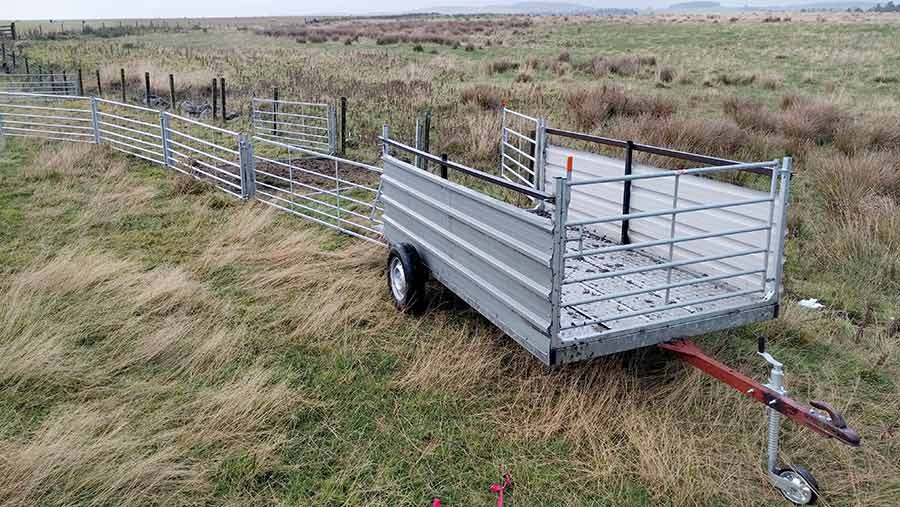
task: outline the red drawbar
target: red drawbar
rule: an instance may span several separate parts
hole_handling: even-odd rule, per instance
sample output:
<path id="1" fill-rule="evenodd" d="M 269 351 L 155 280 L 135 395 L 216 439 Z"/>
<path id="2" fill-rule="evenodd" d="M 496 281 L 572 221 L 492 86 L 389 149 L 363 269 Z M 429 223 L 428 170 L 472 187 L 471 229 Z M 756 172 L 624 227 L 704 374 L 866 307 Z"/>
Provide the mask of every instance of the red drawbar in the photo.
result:
<path id="1" fill-rule="evenodd" d="M 856 431 L 847 427 L 841 414 L 827 403 L 814 401 L 809 403 L 814 407 L 827 412 L 828 416 L 815 412 L 812 407 L 805 406 L 761 384 L 706 355 L 691 340 L 677 340 L 672 342 L 659 344 L 660 348 L 673 352 L 686 362 L 765 405 L 783 414 L 796 423 L 807 427 L 829 438 L 835 438 L 848 445 L 855 447 L 860 445 L 860 437 Z"/>

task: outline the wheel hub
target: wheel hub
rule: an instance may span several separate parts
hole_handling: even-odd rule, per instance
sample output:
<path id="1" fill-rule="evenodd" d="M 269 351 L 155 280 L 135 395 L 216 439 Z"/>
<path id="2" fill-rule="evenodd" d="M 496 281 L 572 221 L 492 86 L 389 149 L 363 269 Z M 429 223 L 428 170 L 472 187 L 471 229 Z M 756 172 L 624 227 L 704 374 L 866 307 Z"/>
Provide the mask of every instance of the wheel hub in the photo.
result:
<path id="1" fill-rule="evenodd" d="M 408 288 L 405 274 L 402 263 L 399 258 L 394 258 L 391 262 L 389 271 L 391 288 L 394 298 L 398 301 L 404 301 Z"/>
<path id="2" fill-rule="evenodd" d="M 810 503 L 814 493 L 812 488 L 808 482 L 799 474 L 792 470 L 785 470 L 779 473 L 780 477 L 791 483 L 780 490 L 787 500 L 799 505 L 805 505 Z"/>

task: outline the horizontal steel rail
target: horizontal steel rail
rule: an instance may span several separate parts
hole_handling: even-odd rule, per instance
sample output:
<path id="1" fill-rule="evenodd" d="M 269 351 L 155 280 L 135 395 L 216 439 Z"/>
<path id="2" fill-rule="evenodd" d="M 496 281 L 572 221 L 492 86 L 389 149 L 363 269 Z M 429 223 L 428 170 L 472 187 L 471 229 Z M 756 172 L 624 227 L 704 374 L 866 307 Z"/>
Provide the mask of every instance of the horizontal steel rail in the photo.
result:
<path id="1" fill-rule="evenodd" d="M 565 330 L 586 327 L 629 318 L 696 305 L 761 293 L 763 289 L 750 289 L 748 290 L 738 291 L 729 293 L 660 306 L 643 310 L 614 314 L 591 319 L 561 328 Z M 589 339 L 601 336 L 605 333 L 596 333 L 598 334 L 578 338 L 583 339 Z"/>
<path id="2" fill-rule="evenodd" d="M 317 172 L 298 166 L 263 157 L 256 155 L 257 159 L 265 162 L 270 163 L 294 170 L 338 184 L 344 184 L 358 190 L 370 192 L 376 194 L 377 188 L 368 187 L 351 181 L 342 179 L 335 176 Z M 257 169 L 257 173 L 289 183 L 304 186 L 318 190 L 320 187 L 311 186 L 307 184 L 286 178 L 263 170 Z M 323 190 L 324 193 L 330 190 Z M 365 203 L 366 205 L 371 206 L 371 204 Z"/>
<path id="3" fill-rule="evenodd" d="M 262 98 L 255 97 L 251 99 L 254 102 L 270 103 L 274 103 L 292 105 L 302 106 L 321 107 L 328 107 L 330 104 L 320 103 L 313 103 L 292 101 L 280 100 L 282 99 L 277 100 Z"/>
<path id="4" fill-rule="evenodd" d="M 551 202 L 555 200 L 555 196 L 550 193 L 538 190 L 515 183 L 500 177 L 471 168 L 454 162 L 442 160 L 441 158 L 426 152 L 421 151 L 397 141 L 379 135 L 379 140 L 388 145 L 424 158 L 429 161 L 436 163 L 454 170 L 499 186 L 528 196 L 537 199 Z"/>
<path id="5" fill-rule="evenodd" d="M 740 171 L 752 169 L 765 169 L 764 174 L 769 175 L 776 171 L 779 161 L 772 161 L 753 163 L 741 163 L 725 166 L 703 167 L 656 173 L 648 173 L 611 177 L 596 178 L 581 180 L 573 180 L 568 182 L 568 186 L 579 186 L 632 181 L 663 178 L 672 178 L 677 175 L 679 176 L 692 175 L 702 175 L 722 172 L 735 171 Z"/>
<path id="6" fill-rule="evenodd" d="M 765 273 L 764 269 L 757 270 L 748 270 L 709 277 L 700 277 L 682 281 L 628 291 L 599 296 L 584 298 L 566 302 L 561 305 L 563 307 L 574 307 L 643 294 L 664 291 L 668 289 L 678 288 L 715 282 L 739 277 Z"/>
<path id="7" fill-rule="evenodd" d="M 619 245 L 575 252 L 565 254 L 565 258 L 577 258 L 621 251 L 638 250 L 658 246 L 674 244 L 712 238 L 736 235 L 767 230 L 772 226 L 766 225 L 764 226 L 732 229 L 695 235 L 648 241 L 640 243 L 632 243 L 624 245 Z"/>
<path id="8" fill-rule="evenodd" d="M 711 256 L 699 257 L 677 261 L 655 264 L 622 270 L 617 270 L 599 273 L 586 276 L 566 279 L 561 283 L 564 285 L 576 284 L 599 280 L 649 272 L 654 271 L 687 266 L 708 262 L 713 262 L 763 253 L 767 251 L 765 248 L 757 248 L 734 253 L 730 253 Z M 577 239 L 569 241 L 579 241 Z"/>
<path id="9" fill-rule="evenodd" d="M 0 92 L 0 96 L 6 96 L 16 98 L 45 98 L 57 100 L 61 99 L 81 101 L 91 102 L 91 97 L 72 95 L 42 94 L 38 93 L 16 92 Z"/>
<path id="10" fill-rule="evenodd" d="M 255 135 L 253 139 L 258 140 L 271 145 L 280 147 L 292 151 L 296 151 L 320 158 L 330 160 L 368 170 L 378 174 L 382 174 L 383 170 L 376 166 L 339 157 L 333 155 L 323 154 L 320 152 L 293 145 L 267 139 L 263 139 Z"/>
<path id="11" fill-rule="evenodd" d="M 771 197 L 762 198 L 711 204 L 677 208 L 672 208 L 643 212 L 632 213 L 616 215 L 595 219 L 591 219 L 572 221 L 566 224 L 567 227 L 574 227 L 588 225 L 592 225 L 629 220 L 662 216 L 669 216 L 687 213 L 710 210 L 744 206 L 763 203 L 771 203 L 775 199 Z"/>

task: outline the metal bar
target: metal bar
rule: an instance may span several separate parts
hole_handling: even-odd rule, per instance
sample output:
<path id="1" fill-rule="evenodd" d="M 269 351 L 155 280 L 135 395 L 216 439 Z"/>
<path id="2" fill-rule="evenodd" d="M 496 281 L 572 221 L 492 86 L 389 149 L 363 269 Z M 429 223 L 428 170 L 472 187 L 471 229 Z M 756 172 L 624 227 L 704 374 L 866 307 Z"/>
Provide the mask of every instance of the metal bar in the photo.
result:
<path id="1" fill-rule="evenodd" d="M 229 130 L 211 125 L 179 115 L 172 114 L 169 116 L 173 119 L 179 120 L 209 129 L 231 136 L 238 136 L 239 132 Z"/>
<path id="2" fill-rule="evenodd" d="M 387 146 L 389 145 L 407 152 L 421 155 L 430 161 L 443 164 L 447 167 L 468 175 L 535 198 L 550 201 L 555 199 L 554 195 L 515 183 L 499 177 L 449 161 L 443 162 L 440 158 L 428 153 L 424 153 L 417 150 L 402 143 L 386 138 L 383 136 L 378 138 Z"/>
<path id="3" fill-rule="evenodd" d="M 328 121 L 327 112 L 326 110 L 326 116 L 315 116 L 297 113 L 291 113 L 280 110 L 277 114 L 278 117 L 285 117 L 319 121 L 323 122 L 327 125 Z M 255 111 L 260 115 L 264 115 L 273 116 L 274 113 L 270 111 L 260 110 Z M 306 124 L 294 124 L 297 125 L 301 125 L 310 128 L 316 128 L 322 130 L 326 130 L 326 127 L 311 126 Z M 269 122 L 272 120 L 264 120 Z"/>
<path id="4" fill-rule="evenodd" d="M 346 155 L 346 148 L 347 126 L 346 120 L 347 116 L 347 98 L 342 96 L 340 99 L 340 117 L 341 131 L 340 152 L 342 156 Z"/>
<path id="5" fill-rule="evenodd" d="M 613 252 L 631 250 L 636 250 L 675 243 L 686 242 L 717 237 L 721 237 L 760 231 L 764 230 L 769 226 L 752 227 L 733 229 L 671 239 L 654 240 L 641 243 L 634 243 L 627 245 L 618 245 L 607 247 L 566 254 L 567 258 L 573 258 L 584 257 Z"/>
<path id="6" fill-rule="evenodd" d="M 274 87 L 273 91 L 272 110 L 273 116 L 273 120 L 272 135 L 277 137 L 278 133 L 278 88 Z"/>
<path id="7" fill-rule="evenodd" d="M 551 302 L 551 323 L 549 331 L 551 343 L 550 353 L 560 345 L 562 287 L 565 275 L 565 267 L 566 223 L 571 190 L 565 179 L 559 177 L 554 180 L 557 197 L 557 201 L 553 214 L 553 252 L 551 262 L 552 275 Z"/>
<path id="8" fill-rule="evenodd" d="M 314 151 L 319 155 L 324 155 L 329 153 L 325 150 L 329 145 L 320 141 L 316 141 L 298 137 L 294 137 L 282 135 L 275 137 L 270 134 L 260 132 L 256 132 L 254 136 L 262 138 L 266 140 L 274 141 L 278 140 L 283 141 L 293 141 L 304 144 Z M 303 147 L 297 144 L 291 144 L 290 146 Z M 313 145 L 320 146 L 324 148 L 316 148 Z"/>
<path id="9" fill-rule="evenodd" d="M 83 130 L 94 131 L 93 127 L 89 126 L 63 124 L 47 123 L 32 121 L 8 120 L 7 118 L 6 123 L 9 125 L 20 125 L 41 127 L 60 128 L 78 130 Z"/>
<path id="10" fill-rule="evenodd" d="M 566 303 L 562 306 L 566 308 L 570 307 L 581 306 L 609 300 L 617 299 L 664 290 L 668 296 L 670 289 L 715 282 L 723 280 L 756 274 L 765 270 L 746 270 L 740 272 L 724 274 L 711 277 L 700 277 L 673 283 L 667 280 L 666 284 L 648 288 L 638 289 L 601 296 L 580 299 Z M 669 304 L 668 298 L 664 298 L 664 303 Z"/>
<path id="11" fill-rule="evenodd" d="M 657 345 L 661 348 L 677 354 L 682 360 L 741 392 L 751 398 L 784 415 L 796 423 L 806 427 L 828 438 L 834 438 L 843 443 L 852 447 L 859 447 L 861 439 L 858 433 L 844 424 L 837 424 L 829 417 L 797 402 L 783 394 L 765 385 L 760 383 L 704 354 L 694 343 L 688 340 L 678 340 L 673 342 Z"/>
<path id="12" fill-rule="evenodd" d="M 749 295 L 760 292 L 760 289 L 748 289 L 750 290 L 739 291 L 682 302 L 670 304 L 638 311 L 634 311 L 625 313 L 620 313 L 587 320 L 574 325 L 567 326 L 565 329 L 571 329 L 595 325 L 655 313 L 696 305 L 707 303 Z"/>
<path id="13" fill-rule="evenodd" d="M 104 126 L 131 133 L 144 136 L 155 140 L 160 139 L 160 136 L 156 134 L 133 129 L 116 124 L 107 122 L 101 120 L 98 121 L 98 125 Z"/>
<path id="14" fill-rule="evenodd" d="M 325 154 L 312 150 L 306 149 L 302 147 L 294 146 L 279 142 L 261 138 L 255 135 L 253 139 L 291 150 L 295 150 L 322 158 L 332 160 L 337 160 L 342 163 L 365 169 L 380 174 L 382 173 L 382 169 L 378 167 L 347 159 Z"/>
<path id="15" fill-rule="evenodd" d="M 262 161 L 287 168 L 289 171 L 298 170 L 307 174 L 327 180 L 332 180 L 332 176 L 310 170 L 299 166 L 270 159 L 257 155 L 256 158 Z M 376 188 L 367 187 L 357 183 L 346 180 L 341 180 L 343 183 L 363 191 L 373 192 L 377 192 Z M 291 177 L 286 178 L 270 173 L 261 170 L 257 170 L 257 172 L 266 176 L 283 181 L 287 183 L 292 183 Z M 359 202 L 369 207 L 370 203 Z"/>
<path id="16" fill-rule="evenodd" d="M 278 100 L 279 103 L 283 105 L 313 106 L 316 107 L 328 107 L 328 104 L 324 103 L 312 103 L 282 100 Z M 251 99 L 254 102 L 261 102 L 270 103 L 274 100 L 256 97 L 255 97 Z"/>
<path id="17" fill-rule="evenodd" d="M 676 173 L 674 184 L 672 207 L 673 210 L 678 210 L 678 198 L 680 183 L 680 176 Z M 673 211 L 670 219 L 670 239 L 674 239 L 675 237 L 677 218 L 677 212 Z M 674 243 L 669 243 L 667 262 L 671 263 L 673 261 L 674 249 Z M 666 284 L 671 284 L 672 267 L 667 269 L 666 278 Z M 670 290 L 667 288 L 665 293 L 664 302 L 669 303 Z"/>
<path id="18" fill-rule="evenodd" d="M 282 129 L 276 134 L 265 134 L 275 137 L 284 137 L 297 136 L 308 137 L 314 139 L 322 139 L 330 142 L 330 136 L 314 134 L 303 132 Z M 257 130 L 261 130 L 264 134 L 269 129 L 257 127 Z M 283 127 L 286 125 L 294 125 L 296 124 L 289 124 L 282 122 L 279 124 Z M 321 144 L 328 145 L 328 142 L 321 142 Z M 301 125 L 295 125 L 298 126 L 303 126 Z"/>
<path id="19" fill-rule="evenodd" d="M 99 69 L 97 69 L 96 72 L 97 95 L 98 96 L 102 96 L 102 89 L 101 78 Z"/>
<path id="20" fill-rule="evenodd" d="M 45 98 L 58 100 L 61 99 L 66 99 L 88 101 L 90 97 L 86 97 L 74 95 L 46 94 L 22 92 L 0 92 L 0 95 L 18 97 L 26 97 Z"/>
<path id="21" fill-rule="evenodd" d="M 144 112 L 152 113 L 154 117 L 158 114 L 158 110 L 141 106 L 131 104 L 123 103 L 97 97 L 96 99 L 98 102 L 125 108 L 129 110 L 143 111 Z"/>
<path id="22" fill-rule="evenodd" d="M 29 114 L 15 113 L 6 113 L 2 113 L 7 117 L 35 118 L 49 120 L 58 120 L 80 122 L 90 122 L 93 121 L 89 118 L 85 118 L 74 116 L 66 116 L 44 115 Z M 4 104 L 0 104 L 1 107 Z"/>
<path id="23" fill-rule="evenodd" d="M 722 203 L 676 208 L 665 209 L 652 211 L 609 216 L 603 218 L 574 221 L 568 224 L 569 227 L 588 225 L 593 225 L 632 219 L 648 218 L 665 215 L 687 213 L 715 209 L 719 209 L 771 202 L 772 198 L 766 197 L 741 201 L 733 201 Z"/>
<path id="24" fill-rule="evenodd" d="M 567 285 L 623 276 L 670 268 L 675 268 L 684 266 L 733 258 L 757 254 L 765 252 L 765 249 L 759 248 L 734 253 L 730 253 L 711 256 L 693 258 L 667 263 L 656 264 L 623 270 L 606 272 L 565 280 L 562 284 Z"/>
<path id="25" fill-rule="evenodd" d="M 512 161 L 515 164 L 523 171 L 532 176 L 534 173 L 528 167 L 521 163 L 513 157 L 505 153 L 502 153 L 502 158 Z M 528 181 L 529 185 L 532 181 Z"/>
<path id="26" fill-rule="evenodd" d="M 194 141 L 211 148 L 220 150 L 233 155 L 239 155 L 239 149 L 237 150 L 233 149 L 204 140 L 181 132 L 170 127 L 168 131 L 188 140 Z"/>
<path id="27" fill-rule="evenodd" d="M 49 130 L 35 129 L 31 129 L 18 127 L 11 127 L 7 125 L 3 128 L 8 131 L 13 131 L 30 132 L 51 134 L 58 135 L 70 136 L 79 137 L 85 137 L 94 138 L 94 133 L 89 134 L 66 132 L 55 131 Z"/>
<path id="28" fill-rule="evenodd" d="M 780 229 L 777 233 L 777 246 L 775 254 L 776 263 L 775 267 L 774 286 L 774 296 L 776 302 L 780 302 L 783 272 L 784 252 L 785 234 L 786 230 L 787 210 L 789 203 L 789 193 L 790 181 L 792 173 L 792 159 L 789 157 L 785 157 L 782 162 L 781 170 L 779 171 L 780 181 L 780 189 L 782 201 L 779 222 Z"/>
<path id="29" fill-rule="evenodd" d="M 730 171 L 737 171 L 755 168 L 766 169 L 765 174 L 772 173 L 774 167 L 778 167 L 778 160 L 764 162 L 740 164 L 729 166 L 720 166 L 700 168 L 694 168 L 675 171 L 647 173 L 628 176 L 616 177 L 607 177 L 573 181 L 569 182 L 569 186 L 577 186 L 640 180 L 673 177 L 674 173 L 677 172 L 682 175 L 690 175 L 709 174 Z"/>
<path id="30" fill-rule="evenodd" d="M 333 196 L 337 195 L 319 188 L 297 183 L 304 187 L 313 189 L 319 191 L 311 194 L 300 194 L 273 186 L 262 182 L 258 182 L 259 186 L 281 192 L 288 193 L 292 196 L 303 200 L 321 205 L 338 212 L 338 215 L 331 215 L 327 211 L 310 207 L 303 204 L 292 201 L 293 205 L 330 218 L 343 223 L 348 223 L 368 231 L 377 233 L 378 231 L 344 218 L 340 217 L 341 208 L 337 205 L 316 199 L 312 198 L 311 195 L 319 195 L 323 193 Z M 369 217 L 346 209 L 342 210 L 358 218 L 369 220 Z M 284 201 L 284 198 L 279 198 L 273 194 L 269 194 L 263 191 L 258 190 L 258 193 Z"/>
<path id="31" fill-rule="evenodd" d="M 166 112 L 160 110 L 160 121 L 161 143 L 163 154 L 164 164 L 167 168 L 171 166 L 171 162 L 169 152 L 169 145 L 168 132 L 169 128 L 168 121 L 168 117 Z"/>
<path id="32" fill-rule="evenodd" d="M 631 213 L 631 203 L 632 183 L 630 180 L 623 183 L 622 215 L 628 215 Z M 634 143 L 631 141 L 626 141 L 626 148 L 625 165 L 624 176 L 631 176 L 633 172 L 633 155 Z M 621 222 L 621 228 L 620 239 L 622 244 L 626 245 L 630 243 L 629 233 L 630 225 L 630 220 L 626 219 Z"/>
<path id="33" fill-rule="evenodd" d="M 207 157 L 213 160 L 239 169 L 241 164 L 226 160 L 193 147 L 171 139 L 169 139 L 168 144 L 180 147 L 201 156 Z M 175 131 L 168 130 L 170 133 Z"/>
<path id="34" fill-rule="evenodd" d="M 352 236 L 361 239 L 381 245 L 384 245 L 384 242 L 378 240 L 355 232 L 325 221 L 295 210 L 286 208 L 266 200 L 262 200 L 263 203 L 282 210 L 296 215 L 324 226 Z M 380 235 L 380 231 L 368 231 Z M 358 224 L 353 223 L 354 226 L 358 226 Z M 258 192 L 262 194 L 264 192 Z"/>

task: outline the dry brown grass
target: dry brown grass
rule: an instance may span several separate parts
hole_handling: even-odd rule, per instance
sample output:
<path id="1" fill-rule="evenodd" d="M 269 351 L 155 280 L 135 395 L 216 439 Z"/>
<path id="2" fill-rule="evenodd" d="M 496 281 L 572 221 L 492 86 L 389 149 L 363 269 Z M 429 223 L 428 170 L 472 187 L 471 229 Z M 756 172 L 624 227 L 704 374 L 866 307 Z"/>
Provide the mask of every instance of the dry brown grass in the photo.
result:
<path id="1" fill-rule="evenodd" d="M 788 95 L 783 98 L 782 103 L 783 114 L 782 119 L 782 128 L 785 135 L 801 142 L 806 142 L 819 145 L 830 143 L 840 128 L 848 119 L 847 113 L 833 104 L 820 100 L 816 100 L 795 95 Z"/>
<path id="2" fill-rule="evenodd" d="M 564 99 L 566 106 L 579 128 L 587 130 L 593 129 L 614 117 L 633 117 L 645 115 L 657 118 L 663 118 L 671 115 L 676 111 L 677 107 L 673 101 L 658 95 L 654 96 L 647 96 L 612 86 L 605 86 L 598 88 L 580 88 L 572 89 L 564 93 Z"/>
<path id="3" fill-rule="evenodd" d="M 475 85 L 462 90 L 460 97 L 463 104 L 475 104 L 484 111 L 496 110 L 501 107 L 505 92 L 497 86 L 483 85 Z"/>

